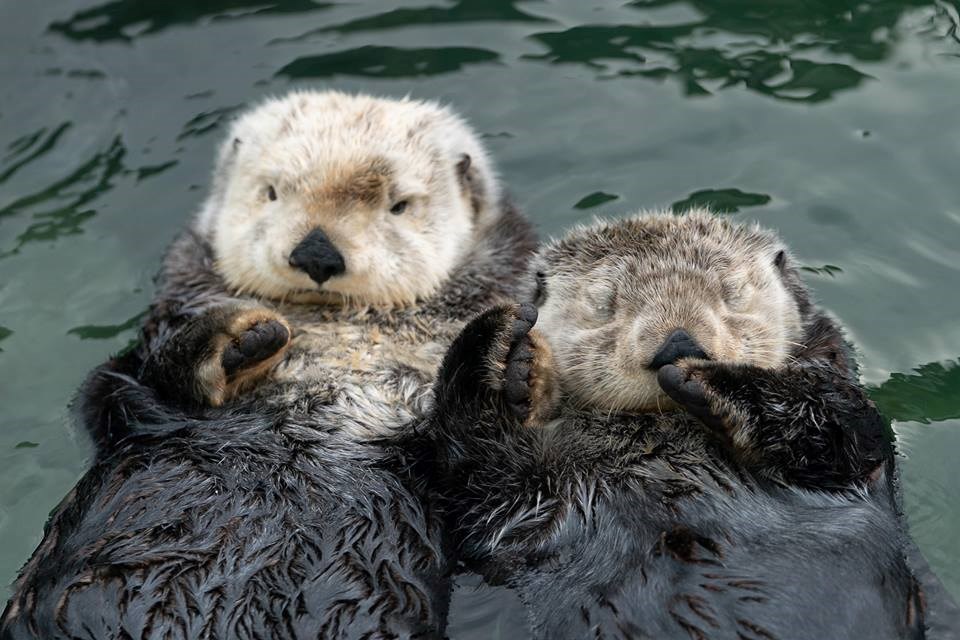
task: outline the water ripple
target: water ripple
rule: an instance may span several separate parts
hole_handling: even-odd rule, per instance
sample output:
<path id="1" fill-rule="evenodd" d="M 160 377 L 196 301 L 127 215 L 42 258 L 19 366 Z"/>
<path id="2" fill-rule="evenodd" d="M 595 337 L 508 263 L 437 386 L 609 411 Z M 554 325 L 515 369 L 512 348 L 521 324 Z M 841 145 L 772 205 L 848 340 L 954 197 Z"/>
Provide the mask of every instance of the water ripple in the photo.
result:
<path id="1" fill-rule="evenodd" d="M 216 129 L 226 122 L 233 114 L 243 107 L 243 105 L 233 105 L 213 109 L 199 113 L 184 124 L 176 139 L 179 141 L 191 137 L 198 137 Z"/>
<path id="2" fill-rule="evenodd" d="M 205 0 L 201 3 L 190 0 L 164 0 L 160 2 L 145 2 L 141 0 L 117 0 L 77 12 L 67 20 L 53 22 L 48 29 L 72 40 L 115 41 L 130 41 L 139 36 L 157 33 L 172 27 L 190 25 L 206 20 L 224 20 L 254 15 L 303 13 L 327 9 L 335 4 L 308 0 L 284 0 L 280 2 L 265 2 L 261 0 Z"/>
<path id="3" fill-rule="evenodd" d="M 673 77 L 680 80 L 688 96 L 709 95 L 718 90 L 741 85 L 752 91 L 784 101 L 816 103 L 828 100 L 837 92 L 856 88 L 869 76 L 846 64 L 818 62 L 768 50 L 766 44 L 740 51 L 731 46 L 725 48 L 696 45 L 694 35 L 698 25 L 663 27 L 618 26 L 577 26 L 565 31 L 537 33 L 531 37 L 547 47 L 548 51 L 541 55 L 526 55 L 526 59 L 547 61 L 553 64 L 581 64 L 597 70 L 600 79 L 639 77 L 655 79 Z M 635 66 L 614 71 L 609 68 L 608 60 L 628 61 Z"/>
<path id="4" fill-rule="evenodd" d="M 555 64 L 579 64 L 595 70 L 600 78 L 627 77 L 676 78 L 689 96 L 707 95 L 735 85 L 779 100 L 814 103 L 830 100 L 836 93 L 857 88 L 871 76 L 849 64 L 849 59 L 865 62 L 878 62 L 890 57 L 897 40 L 894 30 L 904 13 L 912 8 L 929 6 L 928 0 L 910 0 L 898 3 L 867 3 L 856 0 L 822 0 L 800 3 L 761 3 L 750 0 L 732 0 L 681 2 L 674 0 L 638 0 L 628 5 L 642 12 L 674 5 L 691 6 L 699 17 L 679 24 L 655 24 L 580 25 L 561 31 L 535 33 L 532 38 L 547 48 L 545 53 L 526 57 Z"/>
<path id="5" fill-rule="evenodd" d="M 942 362 L 935 362 L 922 365 L 914 369 L 912 373 L 893 373 L 888 380 L 878 386 L 870 388 L 870 396 L 886 416 L 901 422 L 916 422 L 926 424 L 960 418 L 960 367 L 955 359 Z"/>
<path id="6" fill-rule="evenodd" d="M 346 75 L 387 78 L 429 76 L 459 71 L 467 65 L 497 62 L 500 56 L 491 50 L 467 47 L 402 48 L 369 45 L 324 55 L 300 57 L 280 69 L 275 75 L 295 79 L 332 77 L 338 75 Z"/>
<path id="7" fill-rule="evenodd" d="M 113 187 L 113 180 L 126 171 L 123 162 L 126 151 L 121 138 L 117 135 L 107 149 L 99 151 L 68 174 L 42 190 L 20 198 L 0 209 L 0 219 L 30 211 L 36 221 L 17 236 L 15 246 L 7 251 L 0 251 L 0 258 L 14 254 L 27 243 L 39 241 L 52 241 L 62 236 L 82 233 L 82 223 L 95 215 L 95 211 L 87 207 L 91 202 Z"/>
<path id="8" fill-rule="evenodd" d="M 49 131 L 44 127 L 32 133 L 21 137 L 11 143 L 8 147 L 10 153 L 0 164 L 0 183 L 5 182 L 19 170 L 26 165 L 47 153 L 56 145 L 57 141 L 71 126 L 70 122 L 65 122 Z"/>
<path id="9" fill-rule="evenodd" d="M 376 31 L 415 26 L 433 26 L 445 24 L 480 22 L 511 22 L 528 23 L 551 22 L 551 20 L 528 13 L 517 8 L 518 0 L 460 0 L 451 6 L 445 7 L 430 6 L 415 8 L 399 8 L 375 15 L 356 19 L 340 24 L 316 28 L 296 36 L 272 40 L 270 44 L 304 41 L 315 35 L 333 32 L 342 34 L 369 31 Z"/>

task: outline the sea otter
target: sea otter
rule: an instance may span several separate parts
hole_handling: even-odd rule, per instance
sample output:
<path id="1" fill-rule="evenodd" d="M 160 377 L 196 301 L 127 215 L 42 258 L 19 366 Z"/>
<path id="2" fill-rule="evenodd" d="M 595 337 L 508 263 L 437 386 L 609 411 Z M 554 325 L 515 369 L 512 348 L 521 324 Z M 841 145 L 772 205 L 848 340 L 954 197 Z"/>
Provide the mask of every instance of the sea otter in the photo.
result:
<path id="1" fill-rule="evenodd" d="M 94 371 L 80 391 L 77 415 L 98 445 L 93 466 L 52 514 L 41 543 L 22 571 L 0 624 L 1 638 L 442 638 L 449 591 L 450 563 L 439 522 L 384 442 L 427 409 L 435 373 L 446 347 L 470 315 L 499 302 L 528 295 L 523 276 L 536 242 L 531 227 L 502 195 L 491 163 L 473 131 L 450 110 L 435 103 L 326 92 L 296 92 L 255 107 L 235 121 L 219 153 L 209 196 L 191 227 L 174 241 L 164 260 L 157 292 L 137 347 Z"/>
<path id="2" fill-rule="evenodd" d="M 683 216 L 651 214 L 580 228 L 544 248 L 537 259 L 540 290 L 535 304 L 498 305 L 470 322 L 450 347 L 437 381 L 435 410 L 417 429 L 434 490 L 464 561 L 491 581 L 513 587 L 526 607 L 532 636 L 539 638 L 690 638 L 694 639 L 923 638 L 922 594 L 902 555 L 906 544 L 890 483 L 892 448 L 884 422 L 857 383 L 853 359 L 838 327 L 812 303 L 784 246 L 772 233 L 695 211 Z"/>

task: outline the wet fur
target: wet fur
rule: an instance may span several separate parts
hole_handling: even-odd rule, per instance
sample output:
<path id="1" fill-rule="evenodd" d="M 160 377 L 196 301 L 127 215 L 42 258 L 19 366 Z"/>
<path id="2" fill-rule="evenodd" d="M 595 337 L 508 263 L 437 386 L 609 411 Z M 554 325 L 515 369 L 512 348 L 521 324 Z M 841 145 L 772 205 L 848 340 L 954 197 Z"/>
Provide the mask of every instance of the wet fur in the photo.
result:
<path id="1" fill-rule="evenodd" d="M 891 442 L 882 421 L 857 384 L 852 356 L 837 326 L 813 305 L 794 268 L 786 266 L 781 277 L 798 310 L 802 335 L 791 351 L 788 366 L 755 376 L 741 366 L 719 367 L 715 373 L 689 365 L 709 380 L 711 392 L 742 413 L 734 425 L 754 429 L 736 445 L 686 411 L 618 413 L 565 398 L 535 427 L 517 415 L 508 386 L 490 386 L 490 364 L 506 352 L 503 375 L 511 369 L 510 354 L 537 347 L 528 335 L 538 316 L 532 306 L 506 306 L 486 312 L 466 326 L 447 354 L 437 384 L 437 406 L 416 440 L 430 462 L 423 466 L 466 563 L 491 581 L 512 586 L 525 604 L 533 637 L 544 638 L 667 638 L 761 640 L 796 638 L 924 638 L 923 594 L 903 555 L 909 544 L 898 509 Z M 634 249 L 622 244 L 621 222 L 572 233 L 564 256 L 570 269 Z M 594 256 L 577 256 L 577 241 L 594 233 L 608 244 Z M 539 268 L 559 270 L 548 248 Z"/>
<path id="2" fill-rule="evenodd" d="M 259 301 L 235 293 L 221 276 L 217 254 L 201 224 L 181 234 L 167 253 L 157 296 L 143 328 L 141 344 L 93 372 L 78 395 L 77 418 L 98 446 L 93 466 L 52 514 L 38 548 L 22 570 L 0 624 L 1 638 L 441 638 L 445 621 L 452 567 L 440 519 L 423 500 L 421 488 L 397 466 L 399 455 L 389 440 L 430 406 L 432 381 L 447 345 L 469 316 L 503 300 L 530 295 L 522 283 L 536 241 L 528 222 L 506 202 L 488 201 L 474 213 L 469 244 L 440 287 L 414 304 L 394 308 L 314 305 Z M 277 365 L 261 373 L 255 387 L 218 404 L 205 385 L 227 335 L 236 340 L 237 321 L 252 313 L 260 320 L 282 318 L 293 334 Z M 492 175 L 483 196 L 463 192 L 465 202 L 484 200 L 492 191 Z"/>

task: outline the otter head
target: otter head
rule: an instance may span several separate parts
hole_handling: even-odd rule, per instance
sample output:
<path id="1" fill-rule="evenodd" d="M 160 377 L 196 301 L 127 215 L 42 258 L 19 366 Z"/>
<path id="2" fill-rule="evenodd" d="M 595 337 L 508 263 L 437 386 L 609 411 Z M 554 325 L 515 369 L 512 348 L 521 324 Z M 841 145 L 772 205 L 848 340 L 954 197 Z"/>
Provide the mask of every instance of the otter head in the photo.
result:
<path id="1" fill-rule="evenodd" d="M 219 154 L 211 193 L 200 214 L 196 227 L 212 244 L 219 272 L 229 286 L 239 292 L 276 299 L 353 302 L 387 307 L 411 303 L 436 291 L 470 247 L 477 222 L 498 202 L 497 188 L 490 163 L 476 137 L 458 117 L 440 105 L 410 100 L 393 100 L 328 92 L 297 92 L 258 106 L 236 120 Z"/>
<path id="2" fill-rule="evenodd" d="M 552 348 L 563 393 L 579 404 L 614 411 L 648 411 L 673 405 L 657 385 L 657 368 L 688 357 L 775 367 L 784 363 L 801 336 L 801 303 L 793 294 L 797 280 L 782 244 L 772 234 L 755 227 L 734 224 L 699 210 L 684 215 L 648 214 L 578 229 L 542 250 L 538 268 L 540 316 L 537 325 Z"/>

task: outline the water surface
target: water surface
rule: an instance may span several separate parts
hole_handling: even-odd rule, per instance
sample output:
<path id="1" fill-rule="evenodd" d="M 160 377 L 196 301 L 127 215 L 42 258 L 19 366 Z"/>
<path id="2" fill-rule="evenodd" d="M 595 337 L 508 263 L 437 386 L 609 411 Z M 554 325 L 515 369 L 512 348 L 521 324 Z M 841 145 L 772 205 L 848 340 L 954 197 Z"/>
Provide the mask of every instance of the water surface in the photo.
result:
<path id="1" fill-rule="evenodd" d="M 756 220 L 779 230 L 807 267 L 806 275 L 821 301 L 843 320 L 862 353 L 863 375 L 898 434 L 906 481 L 906 504 L 914 535 L 950 590 L 960 597 L 960 475 L 955 472 L 960 443 L 960 242 L 960 91 L 960 43 L 956 0 L 633 0 L 432 0 L 320 2 L 309 0 L 112 0 L 0 2 L 0 441 L 0 584 L 7 585 L 40 539 L 46 516 L 83 472 L 90 449 L 69 427 L 66 406 L 86 371 L 129 343 L 154 290 L 151 279 L 165 246 L 196 208 L 204 193 L 215 144 L 231 114 L 262 97 L 297 87 L 328 87 L 439 99 L 453 104 L 483 133 L 511 190 L 547 236 L 598 214 L 621 215 L 642 207 L 709 204 L 737 219 Z M 451 622 L 454 637 L 490 637 L 518 622 L 502 595 L 465 582 L 458 596 L 473 606 Z"/>

